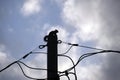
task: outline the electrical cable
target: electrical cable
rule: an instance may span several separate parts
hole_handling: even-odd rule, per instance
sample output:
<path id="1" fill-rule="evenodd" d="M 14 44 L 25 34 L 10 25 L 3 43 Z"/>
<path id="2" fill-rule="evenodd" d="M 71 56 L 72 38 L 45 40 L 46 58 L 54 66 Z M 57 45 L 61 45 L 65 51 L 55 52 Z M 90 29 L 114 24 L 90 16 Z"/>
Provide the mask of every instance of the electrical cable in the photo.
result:
<path id="1" fill-rule="evenodd" d="M 70 77 L 67 75 L 68 80 L 70 80 Z"/>
<path id="2" fill-rule="evenodd" d="M 67 73 L 69 74 L 73 74 L 75 76 L 75 80 L 77 80 L 77 75 L 75 73 L 71 72 Z"/>
<path id="3" fill-rule="evenodd" d="M 71 57 L 70 57 L 66 55 L 60 54 L 57 55 L 60 56 L 66 57 L 70 59 L 73 65 L 74 66 L 75 64 Z M 77 80 L 76 70 L 75 67 L 74 68 L 74 73 L 70 72 L 67 74 L 73 74 L 75 76 L 75 80 Z M 66 77 L 70 80 L 69 76 Z M 64 74 L 64 76 L 65 76 L 65 75 Z"/>
<path id="4" fill-rule="evenodd" d="M 98 53 L 98 52 L 94 52 L 96 53 L 88 53 L 81 55 L 76 64 L 72 67 L 64 71 L 69 71 L 73 69 L 73 68 L 77 66 L 80 61 L 87 57 Z M 102 51 L 103 52 L 99 52 L 100 53 L 104 52 Z"/>
<path id="5" fill-rule="evenodd" d="M 64 74 L 62 75 L 58 76 L 60 77 L 65 76 L 69 79 L 67 80 L 70 80 L 70 77 Z"/>
<path id="6" fill-rule="evenodd" d="M 111 52 L 120 53 L 120 51 L 108 50 L 104 50 L 102 51 L 90 53 L 88 53 L 81 55 L 76 64 L 70 68 L 62 72 L 64 73 L 65 71 L 69 71 L 73 69 L 77 66 L 79 62 L 85 58 L 96 54 L 103 53 L 108 52 L 106 53 Z"/>
<path id="7" fill-rule="evenodd" d="M 21 58 L 16 61 L 13 62 L 4 68 L 0 70 L 0 72 L 4 71 L 5 70 L 17 62 L 23 63 L 19 61 L 23 59 L 24 59 L 30 55 L 31 54 L 33 54 L 33 52 L 31 52 L 25 55 Z M 38 52 L 40 53 L 47 54 L 44 52 Z"/>
<path id="8" fill-rule="evenodd" d="M 27 67 L 31 69 L 38 70 L 46 70 L 48 69 L 38 68 L 34 68 L 27 65 L 23 62 L 19 61 L 17 61 L 17 62 L 22 64 Z"/>
<path id="9" fill-rule="evenodd" d="M 4 68 L 0 70 L 0 72 L 4 71 L 5 70 L 17 62 L 15 60 L 14 62 L 10 64 Z"/>
<path id="10" fill-rule="evenodd" d="M 48 45 L 40 45 L 38 46 L 32 50 L 32 51 L 25 55 L 21 58 L 17 61 L 19 61 L 23 59 L 24 59 L 31 54 L 34 54 L 41 53 L 45 54 L 45 52 L 33 52 L 35 49 L 39 47 L 39 49 L 42 49 Z"/>
<path id="11" fill-rule="evenodd" d="M 40 79 L 31 77 L 25 74 L 25 73 L 21 65 L 17 62 L 17 63 L 21 70 L 24 76 L 30 79 L 39 80 L 47 80 L 45 79 Z"/>
<path id="12" fill-rule="evenodd" d="M 33 68 L 20 61 L 14 61 L 14 62 L 10 64 L 1 70 L 0 71 L 1 72 L 5 70 L 14 64 L 17 63 L 21 69 L 23 74 L 24 74 L 25 77 L 32 79 L 37 79 L 35 78 L 34 78 L 27 76 L 22 68 L 22 65 L 21 67 L 20 63 L 31 69 L 40 70 L 46 70 L 48 69 L 37 68 Z M 44 79 L 38 79 L 41 80 L 46 80 Z"/>
<path id="13" fill-rule="evenodd" d="M 61 54 L 58 54 L 58 56 L 62 56 L 67 58 L 70 59 L 73 65 L 73 66 L 63 71 L 62 72 L 58 71 L 59 74 L 64 74 L 59 76 L 62 77 L 60 76 L 65 76 L 69 79 L 67 80 L 70 80 L 70 77 L 67 75 L 72 74 L 75 76 L 75 80 L 77 80 L 76 69 L 75 70 L 76 66 L 80 63 L 80 61 L 87 57 L 97 54 L 102 53 L 110 53 L 108 52 L 120 53 L 120 51 L 112 50 L 106 50 L 98 48 L 91 47 L 77 44 L 75 44 L 64 42 L 60 40 L 59 39 L 58 43 L 64 43 L 68 45 L 71 45 L 69 49 L 65 52 Z M 16 63 L 17 63 L 20 68 L 21 69 L 24 76 L 30 79 L 41 80 L 47 80 L 45 79 L 39 79 L 31 77 L 25 74 L 25 73 L 21 65 L 21 64 L 31 69 L 38 70 L 46 70 L 48 69 L 38 68 L 34 68 L 27 65 L 23 62 L 21 60 L 26 58 L 27 57 L 31 54 L 48 54 L 44 52 L 34 52 L 34 51 L 36 48 L 30 52 L 27 54 L 26 54 L 21 58 L 16 61 L 15 61 L 8 65 L 4 68 L 0 70 L 1 73 L 3 71 L 10 67 Z M 71 50 L 73 46 L 76 46 L 86 48 L 98 50 L 101 50 L 97 52 L 88 53 L 81 55 L 76 63 L 76 65 L 74 62 L 71 57 L 70 57 L 66 55 L 64 54 L 66 54 Z M 39 48 L 42 49 L 48 45 L 40 45 Z M 74 69 L 74 74 L 73 72 L 69 72 L 73 69 Z M 52 70 L 51 72 L 53 72 Z"/>
<path id="14" fill-rule="evenodd" d="M 71 60 L 71 61 L 73 65 L 74 66 L 75 64 L 71 57 L 70 57 L 66 55 L 60 54 L 57 55 L 60 56 L 66 57 Z M 74 73 L 76 73 L 76 69 L 74 68 Z"/>
<path id="15" fill-rule="evenodd" d="M 19 61 L 26 58 L 27 57 L 31 54 L 48 54 L 45 52 L 31 52 L 33 51 L 29 52 L 29 53 L 25 55 L 21 58 L 17 61 Z"/>
<path id="16" fill-rule="evenodd" d="M 65 52 L 61 54 L 66 54 L 72 49 L 73 45 L 69 46 L 71 47 Z"/>
<path id="17" fill-rule="evenodd" d="M 70 80 L 69 74 L 73 74 L 75 76 L 75 80 L 77 80 L 77 75 L 76 74 L 72 72 L 68 72 L 66 71 L 65 73 L 59 76 L 60 77 L 65 76 L 69 79 L 67 80 Z"/>
<path id="18" fill-rule="evenodd" d="M 60 41 L 65 44 L 70 45 L 81 47 L 90 49 L 99 50 L 103 50 L 105 49 L 96 48 L 87 46 L 76 44 L 74 44 L 66 42 Z"/>
<path id="19" fill-rule="evenodd" d="M 47 71 L 49 69 L 39 68 L 34 68 L 27 65 L 23 62 L 21 61 L 17 61 L 17 62 L 22 64 L 28 68 L 36 70 L 46 70 Z M 52 72 L 55 72 L 53 71 L 49 70 Z M 62 73 L 60 71 L 57 72 Z"/>

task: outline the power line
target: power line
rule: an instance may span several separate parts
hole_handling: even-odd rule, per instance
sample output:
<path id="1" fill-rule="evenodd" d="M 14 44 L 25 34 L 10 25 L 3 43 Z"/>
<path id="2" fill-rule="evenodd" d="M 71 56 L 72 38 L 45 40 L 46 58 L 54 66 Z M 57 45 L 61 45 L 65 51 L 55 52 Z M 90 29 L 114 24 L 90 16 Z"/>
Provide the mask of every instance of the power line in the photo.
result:
<path id="1" fill-rule="evenodd" d="M 66 54 L 72 49 L 73 45 L 71 45 L 67 51 L 61 54 Z"/>
<path id="2" fill-rule="evenodd" d="M 10 64 L 1 70 L 0 71 L 1 72 L 5 70 L 14 64 L 17 63 L 22 71 L 22 73 L 23 73 L 25 77 L 32 79 L 37 79 L 35 78 L 34 78 L 27 76 L 22 68 L 22 65 L 21 67 L 20 63 L 27 67 L 31 69 L 38 70 L 46 70 L 48 69 L 39 68 L 35 68 L 31 67 L 20 61 L 14 61 L 14 62 Z M 45 79 L 38 79 L 41 80 L 47 80 Z"/>
<path id="3" fill-rule="evenodd" d="M 69 76 L 70 74 L 74 75 L 75 79 L 76 80 L 77 80 L 76 66 L 80 63 L 80 61 L 84 60 L 83 59 L 96 54 L 103 53 L 109 53 L 113 52 L 116 53 L 120 53 L 120 51 L 114 50 L 108 50 L 92 47 L 86 46 L 77 44 L 67 43 L 69 42 L 64 42 L 60 40 L 57 41 L 57 39 L 55 44 L 57 44 L 55 45 L 63 43 L 71 46 L 65 51 L 65 52 L 61 54 L 57 54 L 57 56 L 65 57 L 69 59 L 72 63 L 73 66 L 63 71 L 59 71 L 55 72 L 52 68 L 52 66 L 50 70 L 49 68 L 49 71 L 51 73 L 58 73 L 59 78 L 62 76 L 66 76 L 68 80 L 70 80 L 70 76 Z M 12 66 L 12 65 L 17 64 L 21 70 L 24 76 L 30 79 L 41 80 L 47 80 L 48 78 L 40 79 L 31 77 L 27 75 L 26 74 L 22 66 L 21 65 L 21 64 L 30 69 L 39 70 L 41 70 L 48 71 L 48 69 L 40 68 L 34 68 L 30 66 L 29 66 L 20 60 L 25 59 L 30 55 L 33 54 L 45 54 L 45 55 L 49 53 L 36 51 L 34 50 L 39 47 L 39 49 L 42 49 L 46 47 L 47 46 L 48 46 L 48 44 L 44 45 L 40 45 L 34 49 L 30 52 L 24 55 L 24 56 L 8 65 L 4 68 L 0 70 L 0 72 L 1 72 L 7 69 Z M 75 63 L 71 57 L 66 55 L 72 48 L 74 46 L 81 47 L 91 49 L 98 50 L 100 51 L 95 52 L 87 53 L 80 56 L 76 63 Z M 52 36 L 54 37 L 56 36 L 57 37 L 54 33 L 56 31 L 52 31 L 51 34 L 49 35 L 50 37 L 52 33 Z M 48 37 L 47 35 L 45 38 L 45 41 L 48 41 Z M 50 45 L 49 47 L 53 47 L 53 44 L 50 43 L 49 46 Z M 53 79 L 54 78 L 52 75 L 50 78 L 49 76 L 49 79 Z M 51 51 L 54 49 L 52 48 L 49 50 Z M 50 38 L 52 39 L 50 40 L 54 39 L 55 38 Z M 54 46 L 55 49 L 57 46 Z M 57 51 L 58 50 L 54 51 L 57 52 Z M 75 71 L 70 71 L 73 70 Z M 54 44 L 54 41 L 53 42 Z"/>
<path id="4" fill-rule="evenodd" d="M 68 80 L 70 80 L 70 77 L 65 75 L 65 74 L 61 75 L 58 77 L 66 76 Z"/>
<path id="5" fill-rule="evenodd" d="M 68 42 L 60 41 L 63 43 L 69 45 L 81 47 L 90 49 L 99 50 L 104 50 L 104 49 L 92 47 L 81 45 L 77 44 L 73 44 Z"/>
<path id="6" fill-rule="evenodd" d="M 21 65 L 20 64 L 20 63 L 27 67 L 31 69 L 38 70 L 46 70 L 48 69 L 38 68 L 34 68 L 27 65 L 23 62 L 21 60 L 26 58 L 27 57 L 31 54 L 48 54 L 44 52 L 34 52 L 32 51 L 26 54 L 22 57 L 16 61 L 13 62 L 9 64 L 9 65 L 2 69 L 0 71 L 1 72 L 7 69 L 13 65 L 15 64 L 19 64 L 18 65 L 20 68 L 25 77 L 29 78 L 30 79 L 41 80 L 45 80 L 47 79 L 43 79 L 33 78 L 25 74 L 25 73 Z M 46 46 L 41 45 L 38 47 L 42 46 L 44 46 L 39 49 L 41 49 L 45 47 Z M 36 49 L 36 48 L 35 47 L 35 49 Z"/>
<path id="7" fill-rule="evenodd" d="M 67 80 L 70 80 L 69 74 L 71 74 L 75 76 L 75 80 L 77 80 L 77 75 L 75 73 L 71 72 L 64 72 L 66 73 L 59 76 L 60 77 L 65 76 L 69 79 Z"/>
<path id="8" fill-rule="evenodd" d="M 106 53 L 107 51 L 107 53 L 111 52 L 118 53 L 120 54 L 120 51 L 108 50 L 104 50 L 102 51 L 90 53 L 88 53 L 81 55 L 76 64 L 70 68 L 62 72 L 69 71 L 71 71 L 73 69 L 78 65 L 80 61 L 87 57 L 97 54 L 102 53 Z"/>
<path id="9" fill-rule="evenodd" d="M 80 57 L 76 63 L 77 64 L 75 64 L 71 67 L 70 68 L 65 70 L 62 72 L 60 73 L 65 73 L 61 76 L 65 76 L 68 77 L 68 74 L 73 74 L 75 76 L 75 80 L 77 80 L 77 76 L 76 73 L 70 72 L 72 69 L 76 69 L 75 68 L 79 63 L 80 61 L 87 57 L 97 54 L 102 53 L 107 53 L 105 52 L 109 53 L 114 52 L 115 53 L 119 53 L 120 55 L 120 51 L 110 50 L 103 50 L 101 51 L 89 53 L 84 54 L 80 56 Z"/>
<path id="10" fill-rule="evenodd" d="M 21 65 L 17 62 L 17 63 L 21 70 L 24 76 L 30 79 L 41 80 L 47 80 L 45 79 L 34 78 L 27 75 L 26 74 L 23 69 Z"/>
<path id="11" fill-rule="evenodd" d="M 12 66 L 12 65 L 16 63 L 16 61 L 13 62 L 4 68 L 0 70 L 0 72 L 1 72 Z"/>
<path id="12" fill-rule="evenodd" d="M 48 69 L 40 68 L 34 68 L 27 65 L 23 62 L 21 61 L 17 61 L 17 63 L 21 63 L 22 64 L 28 68 L 36 70 L 45 70 L 46 71 Z"/>
<path id="13" fill-rule="evenodd" d="M 70 80 L 70 78 L 67 74 L 66 78 L 67 76 L 68 80 Z"/>
<path id="14" fill-rule="evenodd" d="M 34 68 L 27 65 L 23 62 L 21 61 L 17 61 L 17 62 L 22 64 L 28 68 L 36 70 L 42 70 L 47 71 L 49 69 L 39 68 Z M 55 72 L 53 71 L 51 70 L 51 72 Z M 57 72 L 62 73 L 60 71 Z"/>
<path id="15" fill-rule="evenodd" d="M 33 51 L 30 52 L 26 54 L 17 61 L 19 61 L 26 58 L 27 57 L 32 54 L 48 54 L 45 52 L 31 52 Z"/>
<path id="16" fill-rule="evenodd" d="M 9 65 L 2 69 L 0 71 L 1 72 L 5 70 L 14 64 L 18 62 L 19 62 L 23 64 L 20 60 L 25 59 L 27 57 L 29 56 L 27 55 L 33 54 L 35 53 L 31 52 L 25 55 L 21 58 L 16 61 L 13 62 L 9 64 Z M 39 52 L 39 54 L 42 53 L 44 52 Z M 45 52 L 45 54 L 46 54 L 46 53 Z"/>
<path id="17" fill-rule="evenodd" d="M 66 57 L 71 60 L 71 61 L 73 65 L 74 66 L 75 64 L 71 57 L 70 57 L 66 55 L 65 55 L 61 54 L 63 55 L 59 54 L 58 56 Z M 74 67 L 74 73 L 76 74 L 76 69 Z"/>
<path id="18" fill-rule="evenodd" d="M 75 80 L 77 80 L 77 76 L 76 73 L 70 72 L 67 74 L 73 74 L 75 76 Z"/>
<path id="19" fill-rule="evenodd" d="M 68 56 L 63 54 L 58 54 L 58 56 L 61 56 L 69 58 L 73 64 L 74 65 L 70 68 L 62 72 L 59 71 L 60 75 L 62 73 L 65 73 L 64 77 L 66 75 L 66 73 L 71 74 L 73 74 L 75 76 L 75 80 L 77 80 L 76 72 L 75 68 L 81 60 L 82 60 L 87 57 L 100 53 L 107 53 L 105 52 L 109 53 L 108 52 L 120 53 L 120 51 L 112 50 L 104 50 L 96 52 L 88 53 L 81 55 L 76 64 L 73 62 L 75 61 L 71 60 L 73 59 Z M 31 67 L 20 61 L 21 60 L 26 58 L 27 57 L 29 56 L 27 55 L 34 54 L 48 54 L 44 52 L 31 52 L 25 55 L 21 58 L 19 60 L 15 61 L 7 66 L 1 70 L 0 71 L 1 72 L 5 70 L 14 64 L 17 63 L 21 69 L 25 77 L 26 75 L 26 77 L 31 79 L 42 80 L 46 80 L 44 79 L 39 79 L 33 78 L 29 76 L 27 76 L 22 68 L 22 65 L 21 67 L 20 63 L 27 67 L 31 69 L 38 70 L 46 70 L 48 69 L 39 68 L 35 68 Z M 71 46 L 66 52 L 65 54 L 68 53 L 73 46 Z M 72 71 L 70 70 L 74 69 L 74 73 L 68 71 Z M 66 76 L 68 77 L 70 76 Z M 69 79 L 71 78 L 67 78 Z M 51 72 L 52 72 L 52 71 L 51 70 Z"/>

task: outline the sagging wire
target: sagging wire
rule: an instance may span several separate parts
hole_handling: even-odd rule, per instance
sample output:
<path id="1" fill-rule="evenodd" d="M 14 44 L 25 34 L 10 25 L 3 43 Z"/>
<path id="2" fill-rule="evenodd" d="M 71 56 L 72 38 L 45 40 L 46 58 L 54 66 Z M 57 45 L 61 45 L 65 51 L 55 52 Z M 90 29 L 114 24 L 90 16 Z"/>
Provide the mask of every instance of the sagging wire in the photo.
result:
<path id="1" fill-rule="evenodd" d="M 58 56 L 66 57 L 66 58 L 70 59 L 73 65 L 74 66 L 75 64 L 71 57 L 67 56 L 68 55 L 58 54 Z M 75 80 L 77 80 L 76 70 L 75 66 L 74 69 L 74 73 L 73 72 L 69 72 L 69 74 L 74 74 L 75 77 Z M 64 71 L 65 75 L 63 75 L 68 77 L 67 74 L 68 76 L 67 72 L 68 74 L 67 70 L 65 73 Z"/>
<path id="2" fill-rule="evenodd" d="M 21 65 L 17 62 L 17 63 L 21 70 L 24 76 L 30 79 L 39 80 L 48 80 L 46 78 L 44 79 L 40 79 L 31 77 L 27 75 L 26 74 L 23 69 Z"/>
<path id="3" fill-rule="evenodd" d="M 70 80 L 69 74 L 71 74 L 75 76 L 75 80 L 77 80 L 77 75 L 76 74 L 72 72 L 67 72 L 66 70 L 65 74 L 60 75 L 59 77 L 65 76 L 69 79 L 67 80 Z"/>
<path id="4" fill-rule="evenodd" d="M 120 55 L 120 51 L 108 50 L 104 50 L 102 51 L 90 53 L 87 53 L 80 56 L 80 57 L 76 63 L 75 65 L 68 69 L 62 72 L 63 73 L 67 71 L 71 71 L 73 69 L 78 65 L 80 61 L 87 57 L 97 54 L 101 53 L 105 53 L 108 52 L 106 53 L 112 52 L 119 53 Z"/>
<path id="5" fill-rule="evenodd" d="M 29 77 L 29 76 L 25 74 L 24 70 L 23 70 L 21 65 L 19 64 L 21 63 L 27 67 L 31 69 L 40 70 L 46 70 L 48 69 L 38 68 L 33 68 L 20 61 L 16 61 L 12 63 L 8 65 L 8 66 L 1 70 L 0 71 L 1 72 L 5 70 L 14 64 L 17 63 L 22 71 L 22 72 L 24 75 L 26 77 L 30 79 L 32 79 L 39 80 L 35 78 Z M 40 80 L 47 80 L 45 79 L 38 79 Z"/>
<path id="6" fill-rule="evenodd" d="M 75 45 L 72 45 L 68 49 L 67 51 L 61 54 L 58 54 L 58 56 L 62 56 L 62 57 L 65 57 L 68 58 L 72 62 L 73 66 L 75 65 L 74 61 L 72 60 L 72 58 L 64 54 L 67 54 L 72 48 Z M 68 78 L 68 80 L 70 80 L 70 78 L 69 77 L 68 74 L 67 74 L 68 72 L 66 71 L 63 75 L 66 76 Z M 74 74 L 75 74 L 75 80 L 77 80 L 76 70 L 74 66 Z M 61 44 L 63 42 L 60 39 L 59 42 Z M 69 72 L 70 73 L 70 72 Z M 71 73 L 72 73 L 72 72 Z"/>
<path id="7" fill-rule="evenodd" d="M 74 66 L 75 64 L 71 57 L 67 56 L 68 55 L 59 54 L 58 56 L 66 57 L 71 60 L 71 61 L 73 65 Z M 76 69 L 74 67 L 74 73 L 76 74 Z"/>
<path id="8" fill-rule="evenodd" d="M 68 80 L 70 80 L 70 77 L 67 75 Z"/>
<path id="9" fill-rule="evenodd" d="M 43 70 L 47 71 L 47 69 L 39 68 L 34 68 L 27 65 L 23 62 L 21 61 L 17 61 L 17 63 L 21 63 L 22 64 L 28 68 L 36 70 Z"/>
<path id="10" fill-rule="evenodd" d="M 75 76 L 75 80 L 77 80 L 77 74 L 72 72 L 69 72 L 69 74 L 73 74 Z"/>
<path id="11" fill-rule="evenodd" d="M 13 62 L 4 68 L 0 70 L 0 72 L 4 71 L 5 70 L 17 62 L 20 62 L 20 60 L 24 59 L 30 55 L 30 54 L 34 54 L 34 52 L 31 52 L 25 55 L 21 58 L 16 61 Z M 41 53 L 46 54 L 45 52 L 39 52 L 40 55 L 40 53 L 43 54 Z"/>
<path id="12" fill-rule="evenodd" d="M 65 54 L 66 54 L 72 49 L 73 45 L 71 45 L 67 51 L 63 53 L 60 53 L 64 55 Z"/>
<path id="13" fill-rule="evenodd" d="M 66 76 L 68 80 L 70 80 L 70 77 L 68 75 L 62 74 L 64 75 L 60 75 L 59 77 Z"/>
<path id="14" fill-rule="evenodd" d="M 77 62 L 75 63 L 77 64 L 75 64 L 70 68 L 62 72 L 63 74 L 64 72 L 63 76 L 69 76 L 65 74 L 66 72 L 70 74 L 73 74 L 75 76 L 75 80 L 77 80 L 77 76 L 76 73 L 70 72 L 72 69 L 76 69 L 75 68 L 79 63 L 80 61 L 87 57 L 97 54 L 102 53 L 106 53 L 107 51 L 107 53 L 111 52 L 120 53 L 120 51 L 110 50 L 108 50 L 97 48 L 86 46 L 81 45 L 77 44 L 74 44 L 61 41 L 61 43 L 64 43 L 72 46 L 66 51 L 67 52 L 62 54 L 64 54 L 68 53 L 73 46 L 76 46 L 86 48 L 97 50 L 101 50 L 97 52 L 88 53 L 81 55 Z M 65 54 L 64 56 L 66 56 Z"/>
<path id="15" fill-rule="evenodd" d="M 17 62 L 22 64 L 27 67 L 31 69 L 38 70 L 46 70 L 47 71 L 49 69 L 39 68 L 34 68 L 27 65 L 23 62 L 21 61 L 17 61 Z M 49 70 L 52 72 L 55 72 L 51 70 Z M 59 70 L 58 73 L 61 73 Z"/>
<path id="16" fill-rule="evenodd" d="M 21 60 L 26 58 L 31 54 L 48 54 L 44 52 L 32 52 L 37 48 L 34 49 L 30 52 L 24 55 L 24 56 L 17 60 L 9 64 L 9 65 L 2 69 L 0 71 L 1 72 L 7 69 L 13 65 L 17 63 L 20 68 L 21 69 L 23 74 L 24 74 L 24 76 L 30 79 L 41 80 L 48 80 L 46 79 L 41 79 L 33 78 L 25 74 L 25 73 L 21 65 L 20 64 L 20 63 L 27 67 L 31 69 L 38 70 L 46 70 L 48 69 L 38 68 L 34 68 L 29 66 L 22 62 L 21 61 Z M 47 46 L 45 45 L 40 45 L 39 48 L 42 49 Z"/>

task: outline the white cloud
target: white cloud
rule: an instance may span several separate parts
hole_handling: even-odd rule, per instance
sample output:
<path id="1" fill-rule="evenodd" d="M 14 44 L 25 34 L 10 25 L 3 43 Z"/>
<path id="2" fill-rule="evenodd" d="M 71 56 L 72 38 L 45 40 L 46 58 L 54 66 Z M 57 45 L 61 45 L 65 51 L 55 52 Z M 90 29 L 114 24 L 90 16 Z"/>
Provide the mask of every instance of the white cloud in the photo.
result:
<path id="1" fill-rule="evenodd" d="M 120 39 L 119 37 L 120 33 L 120 29 L 119 25 L 120 21 L 119 19 L 120 19 L 119 13 L 120 14 L 119 8 L 120 3 L 119 1 L 109 0 L 103 1 L 105 0 L 68 0 L 64 3 L 62 17 L 63 17 L 63 21 L 67 23 L 67 24 L 72 26 L 76 29 L 76 33 L 83 41 L 84 42 L 90 40 L 94 41 L 95 40 L 96 40 L 97 46 L 102 48 L 105 49 L 112 49 L 119 50 L 120 46 L 120 42 L 119 44 Z M 81 80 L 114 80 L 119 80 L 120 78 L 120 72 L 118 71 L 120 66 L 119 62 L 120 60 L 118 59 L 120 59 L 118 55 L 110 55 L 110 54 L 106 56 L 102 56 L 104 60 L 100 62 L 103 64 L 98 66 L 102 68 L 97 70 L 94 68 L 95 69 L 90 68 L 87 66 L 79 71 L 82 71 L 77 73 L 81 75 L 82 75 L 80 79 Z M 92 75 L 90 74 L 91 70 L 94 74 Z M 90 71 L 88 72 L 87 70 L 88 70 Z M 97 73 L 97 78 L 96 76 Z M 92 66 L 94 66 L 93 64 Z M 89 68 L 87 69 L 85 68 Z M 81 73 L 82 72 L 84 73 Z"/>
<path id="2" fill-rule="evenodd" d="M 81 66 L 77 67 L 77 72 L 78 80 L 97 80 L 101 79 L 103 75 L 99 73 L 101 73 L 101 66 L 99 65 L 93 65 L 91 64 L 90 66 L 90 64 L 86 66 Z"/>
<path id="3" fill-rule="evenodd" d="M 25 0 L 25 2 L 22 7 L 21 10 L 22 14 L 26 16 L 29 16 L 33 14 L 39 13 L 41 10 L 41 0 Z"/>
<path id="4" fill-rule="evenodd" d="M 62 16 L 63 16 L 63 20 L 68 24 L 72 25 L 75 28 L 78 33 L 78 35 L 81 39 L 85 41 L 86 40 L 93 40 L 97 38 L 98 36 L 100 26 L 99 13 L 98 7 L 99 3 L 99 0 L 95 1 L 96 0 L 78 0 L 80 1 L 74 0 L 67 0 L 64 4 Z"/>
<path id="5" fill-rule="evenodd" d="M 78 43 L 78 38 L 80 38 L 80 40 L 83 40 L 79 42 L 83 42 L 85 43 L 87 41 L 94 41 L 99 42 L 98 45 L 99 47 L 101 43 L 101 42 L 104 43 L 103 41 L 107 40 L 106 41 L 107 43 L 105 44 L 109 44 L 109 42 L 105 37 L 101 37 L 104 35 L 101 34 L 103 26 L 102 28 L 101 24 L 102 26 L 101 22 L 102 22 L 100 17 L 101 17 L 99 9 L 100 7 L 100 0 L 66 0 L 66 1 L 62 3 L 63 7 L 63 11 L 61 17 L 62 15 L 63 20 L 66 24 L 71 25 L 74 30 L 75 28 L 75 33 L 73 33 L 74 35 L 72 36 L 76 43 L 77 41 Z M 101 64 L 97 65 L 95 65 L 91 63 L 91 65 L 89 65 L 82 67 L 84 66 L 79 66 L 79 65 L 77 66 L 78 76 L 78 80 L 94 80 L 98 79 L 98 80 L 102 79 L 103 76 L 101 71 L 102 67 L 102 65 Z M 74 55 L 72 55 L 72 59 L 73 57 L 78 58 L 80 54 L 75 54 L 78 52 L 80 53 L 80 51 L 75 50 Z M 103 38 L 104 40 L 100 41 L 102 40 L 99 40 Z M 70 38 L 69 39 L 70 41 Z M 72 41 L 72 38 L 71 39 Z"/>
<path id="6" fill-rule="evenodd" d="M 7 60 L 7 54 L 4 52 L 3 51 L 5 50 L 5 46 L 4 45 L 0 45 L 0 60 L 2 63 L 5 62 L 6 58 Z"/>

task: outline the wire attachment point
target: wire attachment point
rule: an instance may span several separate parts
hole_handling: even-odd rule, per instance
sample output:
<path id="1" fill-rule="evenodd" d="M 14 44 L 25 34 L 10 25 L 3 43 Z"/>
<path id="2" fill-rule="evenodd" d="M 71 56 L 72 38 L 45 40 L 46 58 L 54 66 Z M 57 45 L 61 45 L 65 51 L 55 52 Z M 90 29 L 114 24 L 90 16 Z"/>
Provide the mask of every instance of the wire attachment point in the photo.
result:
<path id="1" fill-rule="evenodd" d="M 77 44 L 71 44 L 74 46 L 80 46 Z"/>
<path id="2" fill-rule="evenodd" d="M 65 75 L 68 76 L 68 71 L 65 71 Z"/>
<path id="3" fill-rule="evenodd" d="M 40 45 L 39 48 L 42 49 L 47 46 L 45 45 Z"/>
<path id="4" fill-rule="evenodd" d="M 63 42 L 60 40 L 58 40 L 58 44 L 61 44 Z"/>

